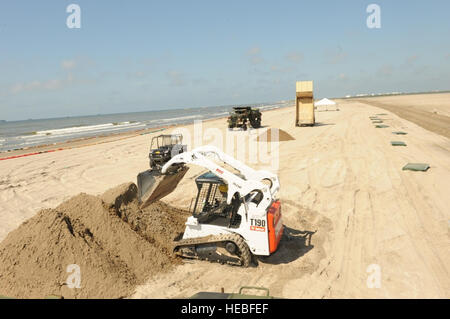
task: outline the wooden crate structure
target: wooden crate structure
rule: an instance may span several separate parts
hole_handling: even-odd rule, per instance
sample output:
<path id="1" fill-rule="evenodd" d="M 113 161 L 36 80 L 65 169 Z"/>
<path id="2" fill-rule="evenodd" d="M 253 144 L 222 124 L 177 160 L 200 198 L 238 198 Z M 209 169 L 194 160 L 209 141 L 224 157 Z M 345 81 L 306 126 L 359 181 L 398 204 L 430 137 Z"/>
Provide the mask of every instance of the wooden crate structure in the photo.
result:
<path id="1" fill-rule="evenodd" d="M 313 90 L 313 81 L 297 81 L 296 84 L 296 123 L 295 121 L 296 126 L 307 125 L 314 125 L 315 123 L 314 103 Z"/>

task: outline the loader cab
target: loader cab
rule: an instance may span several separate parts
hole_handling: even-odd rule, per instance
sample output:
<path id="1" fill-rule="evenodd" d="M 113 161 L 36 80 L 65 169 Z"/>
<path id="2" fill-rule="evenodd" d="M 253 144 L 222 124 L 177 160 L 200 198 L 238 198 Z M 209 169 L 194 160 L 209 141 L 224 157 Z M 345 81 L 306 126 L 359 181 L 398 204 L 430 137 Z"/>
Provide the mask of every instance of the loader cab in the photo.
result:
<path id="1" fill-rule="evenodd" d="M 209 224 L 234 228 L 239 228 L 241 217 L 237 212 L 241 203 L 238 195 L 233 198 L 231 205 L 226 203 L 227 197 L 228 186 L 221 178 L 210 172 L 206 172 L 195 179 L 198 191 L 192 211 L 193 216 L 202 224 Z"/>

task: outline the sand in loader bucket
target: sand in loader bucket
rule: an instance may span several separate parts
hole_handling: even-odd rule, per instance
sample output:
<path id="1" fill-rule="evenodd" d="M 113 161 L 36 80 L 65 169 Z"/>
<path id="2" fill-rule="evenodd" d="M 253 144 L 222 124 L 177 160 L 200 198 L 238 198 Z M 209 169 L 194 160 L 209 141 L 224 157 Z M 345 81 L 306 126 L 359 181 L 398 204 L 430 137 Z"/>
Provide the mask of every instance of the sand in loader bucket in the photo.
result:
<path id="1" fill-rule="evenodd" d="M 82 193 L 64 202 L 55 208 L 42 210 L 11 232 L 0 244 L 0 295 L 16 298 L 43 298 L 53 295 L 68 298 L 118 298 L 130 296 L 137 285 L 143 284 L 150 276 L 169 269 L 181 261 L 172 254 L 172 241 L 183 229 L 188 213 L 159 202 L 153 204 L 142 210 L 137 200 L 137 186 L 133 183 L 127 183 L 112 189 L 100 196 L 94 196 Z"/>
<path id="2" fill-rule="evenodd" d="M 138 190 L 138 197 L 141 203 L 141 208 L 144 208 L 168 195 L 169 194 L 174 191 L 178 184 L 187 172 L 188 168 L 186 165 L 175 172 L 167 174 L 163 174 L 156 170 L 149 170 L 142 172 L 137 176 Z"/>

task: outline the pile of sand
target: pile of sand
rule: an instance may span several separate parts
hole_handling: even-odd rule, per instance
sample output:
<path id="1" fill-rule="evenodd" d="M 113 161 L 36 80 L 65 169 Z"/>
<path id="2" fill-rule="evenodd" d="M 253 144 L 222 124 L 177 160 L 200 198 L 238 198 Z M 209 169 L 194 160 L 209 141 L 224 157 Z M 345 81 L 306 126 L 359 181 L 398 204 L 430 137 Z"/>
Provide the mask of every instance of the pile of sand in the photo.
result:
<path id="1" fill-rule="evenodd" d="M 285 131 L 281 129 L 277 129 L 271 130 L 273 129 L 269 129 L 265 132 L 264 132 L 257 137 L 257 141 L 260 142 L 268 142 L 287 141 L 296 140 L 290 134 Z M 278 134 L 278 138 L 277 140 L 277 136 Z"/>
<path id="2" fill-rule="evenodd" d="M 82 193 L 66 201 L 54 209 L 44 209 L 10 233 L 0 245 L 0 295 L 21 298 L 40 298 L 52 295 L 62 296 L 66 298 L 117 298 L 130 296 L 137 285 L 144 283 L 149 276 L 168 269 L 179 260 L 172 255 L 170 247 L 173 239 L 178 233 L 183 231 L 187 213 L 158 202 L 141 211 L 138 207 L 136 185 L 131 183 L 122 185 L 108 191 L 101 196 L 93 196 Z M 80 266 L 81 288 L 69 288 L 66 282 L 71 273 L 67 272 L 67 267 L 72 264 Z"/>

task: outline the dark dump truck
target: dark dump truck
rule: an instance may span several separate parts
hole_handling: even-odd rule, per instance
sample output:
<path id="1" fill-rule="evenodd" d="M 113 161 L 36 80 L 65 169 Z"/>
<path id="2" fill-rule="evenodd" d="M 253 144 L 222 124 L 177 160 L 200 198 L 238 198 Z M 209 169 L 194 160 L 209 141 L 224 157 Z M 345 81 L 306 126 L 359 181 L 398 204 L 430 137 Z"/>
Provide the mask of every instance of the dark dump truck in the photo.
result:
<path id="1" fill-rule="evenodd" d="M 233 110 L 228 118 L 228 129 L 240 128 L 246 131 L 249 125 L 256 129 L 261 127 L 261 119 L 262 115 L 259 109 L 250 107 L 233 107 Z"/>

